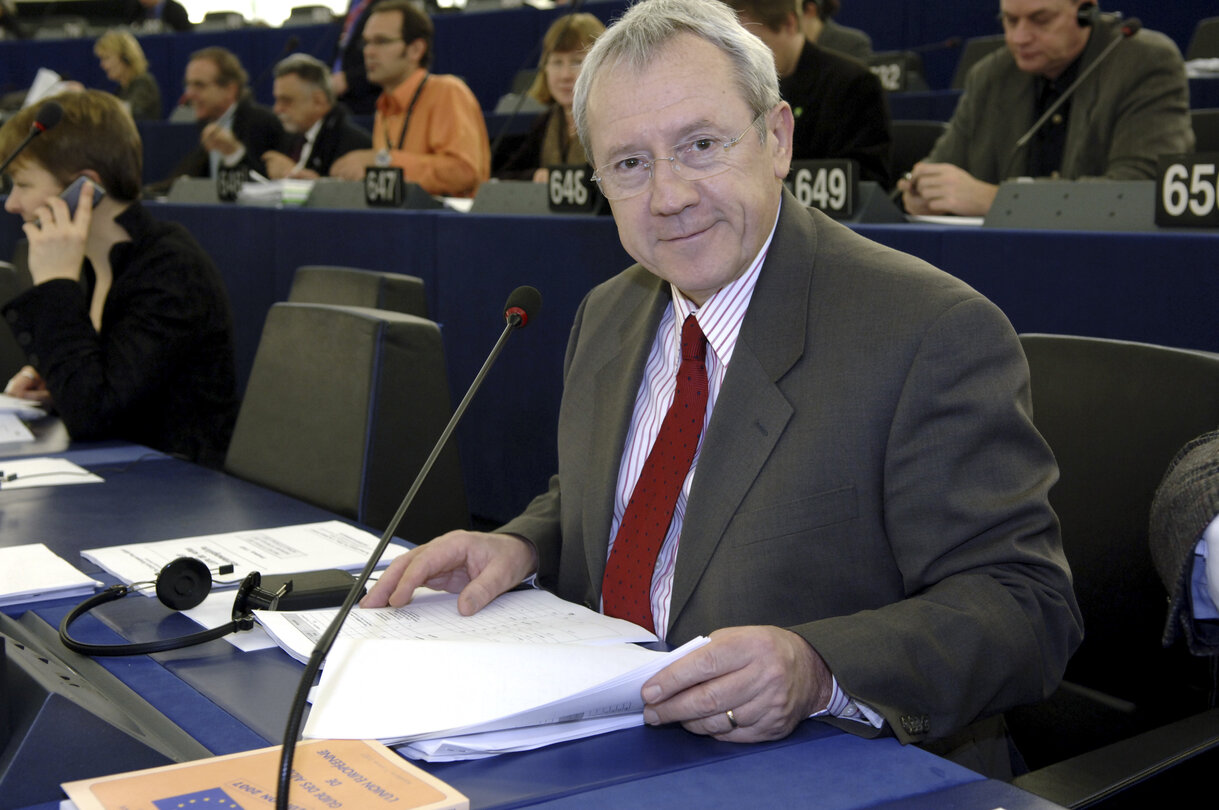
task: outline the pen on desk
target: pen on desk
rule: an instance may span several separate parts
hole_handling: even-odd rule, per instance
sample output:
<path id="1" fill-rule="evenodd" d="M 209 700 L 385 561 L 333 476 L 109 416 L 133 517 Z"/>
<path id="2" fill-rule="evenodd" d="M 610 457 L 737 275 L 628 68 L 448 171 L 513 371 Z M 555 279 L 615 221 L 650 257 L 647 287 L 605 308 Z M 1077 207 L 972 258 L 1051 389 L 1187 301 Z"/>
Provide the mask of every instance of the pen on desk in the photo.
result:
<path id="1" fill-rule="evenodd" d="M 899 187 L 895 186 L 889 197 L 891 201 L 896 202 L 901 196 L 903 192 Z M 908 171 L 899 179 L 904 180 L 909 182 L 913 180 L 912 173 Z"/>

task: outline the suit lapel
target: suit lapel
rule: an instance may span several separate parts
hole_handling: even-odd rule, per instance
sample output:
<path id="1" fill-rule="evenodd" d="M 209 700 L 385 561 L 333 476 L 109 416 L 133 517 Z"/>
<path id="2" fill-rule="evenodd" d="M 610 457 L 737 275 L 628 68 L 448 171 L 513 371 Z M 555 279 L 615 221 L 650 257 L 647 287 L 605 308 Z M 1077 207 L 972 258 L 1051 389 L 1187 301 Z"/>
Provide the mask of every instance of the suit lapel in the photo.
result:
<path id="1" fill-rule="evenodd" d="M 776 233 L 753 295 L 701 449 L 685 517 L 674 580 L 669 627 L 673 626 L 693 593 L 728 526 L 771 453 L 795 410 L 776 384 L 803 355 L 807 328 L 809 293 L 816 242 L 811 217 L 786 190 Z"/>

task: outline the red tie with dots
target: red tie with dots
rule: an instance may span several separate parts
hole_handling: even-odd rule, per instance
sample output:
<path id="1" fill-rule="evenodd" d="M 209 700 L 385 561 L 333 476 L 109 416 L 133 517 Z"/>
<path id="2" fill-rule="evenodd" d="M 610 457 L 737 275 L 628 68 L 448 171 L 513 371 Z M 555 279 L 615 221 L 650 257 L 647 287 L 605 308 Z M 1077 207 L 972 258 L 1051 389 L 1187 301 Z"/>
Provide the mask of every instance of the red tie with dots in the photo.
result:
<path id="1" fill-rule="evenodd" d="M 701 434 L 708 397 L 708 378 L 705 364 L 706 340 L 694 316 L 690 314 L 683 324 L 681 340 L 682 360 L 678 370 L 675 395 L 629 500 L 608 560 L 603 580 L 603 608 L 605 614 L 625 619 L 650 630 L 654 628 L 650 596 L 652 577 L 658 555 L 671 522 L 678 497 L 695 455 Z"/>

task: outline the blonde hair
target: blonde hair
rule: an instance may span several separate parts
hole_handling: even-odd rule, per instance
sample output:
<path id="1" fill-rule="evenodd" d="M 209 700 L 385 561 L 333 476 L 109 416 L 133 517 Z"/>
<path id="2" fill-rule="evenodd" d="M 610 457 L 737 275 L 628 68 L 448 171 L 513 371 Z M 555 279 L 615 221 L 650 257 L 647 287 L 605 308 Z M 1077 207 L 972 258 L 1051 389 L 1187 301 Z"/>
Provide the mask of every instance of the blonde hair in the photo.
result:
<path id="1" fill-rule="evenodd" d="M 108 55 L 118 56 L 121 61 L 130 68 L 132 77 L 146 73 L 148 69 L 148 61 L 136 38 L 128 31 L 120 29 L 110 29 L 102 34 L 95 43 L 94 52 L 99 58 Z"/>

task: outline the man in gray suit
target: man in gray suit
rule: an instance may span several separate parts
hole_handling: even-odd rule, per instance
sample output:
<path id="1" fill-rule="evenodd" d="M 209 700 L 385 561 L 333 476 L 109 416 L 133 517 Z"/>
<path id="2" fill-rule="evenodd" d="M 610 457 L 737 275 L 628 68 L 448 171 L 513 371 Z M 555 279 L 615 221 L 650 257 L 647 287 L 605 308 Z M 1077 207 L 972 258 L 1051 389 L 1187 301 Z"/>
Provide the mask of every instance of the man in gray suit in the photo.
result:
<path id="1" fill-rule="evenodd" d="M 925 160 L 915 165 L 909 177 L 898 182 L 907 212 L 919 214 L 986 215 L 1002 180 L 1015 176 L 1077 178 L 1092 177 L 1120 180 L 1153 179 L 1158 155 L 1191 152 L 1195 141 L 1189 118 L 1188 89 L 1183 60 L 1174 43 L 1161 33 L 1143 30 L 1119 44 L 1023 148 L 1016 148 L 1017 141 L 1109 46 L 1123 37 L 1120 22 L 1100 15 L 1087 0 L 1001 0 L 1001 15 L 1007 48 L 999 49 L 974 66 L 948 128 Z"/>
<path id="2" fill-rule="evenodd" d="M 531 575 L 564 598 L 642 621 L 673 645 L 707 633 L 711 642 L 670 665 L 642 688 L 648 724 L 680 723 L 691 731 L 739 743 L 779 738 L 812 715 L 866 736 L 892 733 L 905 742 L 921 742 L 991 774 L 1009 767 L 1000 711 L 1051 692 L 1080 637 L 1079 618 L 1047 493 L 1057 469 L 1029 416 L 1028 371 L 1016 337 L 1000 312 L 969 287 L 913 258 L 870 242 L 798 203 L 781 185 L 791 160 L 793 112 L 780 98 L 771 53 L 725 5 L 697 0 L 644 0 L 601 36 L 587 57 L 574 95 L 577 128 L 635 266 L 588 293 L 571 332 L 559 424 L 559 474 L 522 515 L 494 534 L 451 532 L 394 562 L 362 604 L 404 604 L 421 584 L 460 593 L 459 608 L 467 616 Z M 676 491 L 666 506 L 655 502 L 663 473 L 676 470 Z"/>

